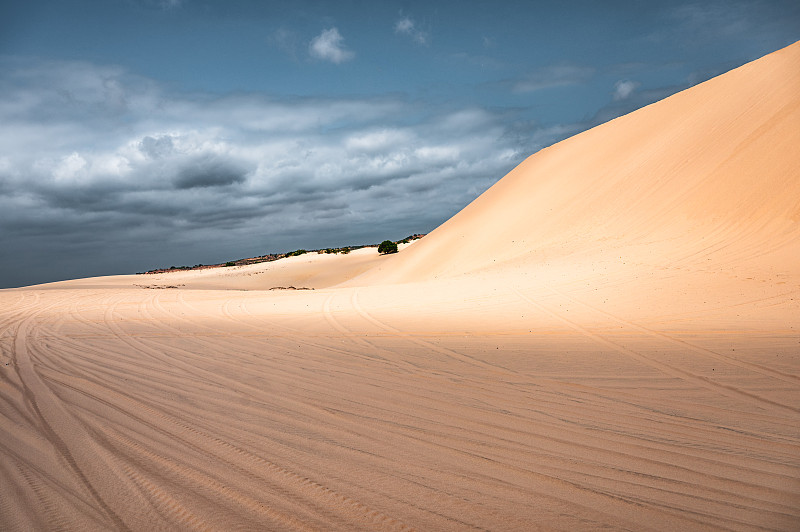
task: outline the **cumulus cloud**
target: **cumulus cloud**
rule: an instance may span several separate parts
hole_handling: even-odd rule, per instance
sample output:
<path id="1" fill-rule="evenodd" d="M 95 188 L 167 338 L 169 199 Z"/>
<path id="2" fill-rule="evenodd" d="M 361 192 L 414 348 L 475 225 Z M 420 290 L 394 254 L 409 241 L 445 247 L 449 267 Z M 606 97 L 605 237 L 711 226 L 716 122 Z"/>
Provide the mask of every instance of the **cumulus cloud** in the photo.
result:
<path id="1" fill-rule="evenodd" d="M 321 34 L 312 39 L 309 45 L 309 52 L 311 56 L 317 59 L 329 61 L 338 64 L 354 59 L 355 53 L 347 49 L 344 45 L 344 39 L 336 27 L 328 29 L 323 30 Z"/>
<path id="2" fill-rule="evenodd" d="M 628 99 L 632 94 L 632 93 L 642 84 L 636 81 L 626 80 L 618 80 L 614 86 L 614 90 L 612 94 L 614 101 L 618 101 Z"/>
<path id="3" fill-rule="evenodd" d="M 396 34 L 404 35 L 410 38 L 419 45 L 428 45 L 428 33 L 419 29 L 414 21 L 409 17 L 405 16 L 396 21 L 394 29 Z"/>
<path id="4" fill-rule="evenodd" d="M 114 68 L 81 63 L 4 63 L 0 81 L 5 100 L 0 103 L 0 124 L 0 247 L 20 260 L 0 265 L 0 278 L 6 286 L 71 276 L 138 271 L 158 266 L 217 261 L 275 251 L 372 242 L 430 230 L 471 201 L 530 152 L 523 135 L 510 135 L 503 114 L 476 107 L 430 109 L 400 97 L 275 99 L 256 94 L 225 96 L 173 93 L 151 81 Z"/>
<path id="5" fill-rule="evenodd" d="M 145 136 L 139 143 L 139 148 L 144 155 L 153 159 L 161 159 L 171 154 L 174 148 L 173 139 L 171 135 L 162 135 L 155 138 L 151 136 Z"/>
<path id="6" fill-rule="evenodd" d="M 382 128 L 377 130 L 359 132 L 347 138 L 344 143 L 347 149 L 355 152 L 372 153 L 402 146 L 413 139 L 413 133 L 407 130 Z"/>
<path id="7" fill-rule="evenodd" d="M 526 93 L 556 87 L 579 84 L 588 81 L 595 72 L 594 68 L 574 65 L 554 65 L 539 69 L 533 72 L 521 79 L 508 82 L 510 84 L 512 92 L 519 93 Z"/>
<path id="8" fill-rule="evenodd" d="M 53 167 L 52 172 L 53 177 L 58 181 L 74 180 L 77 176 L 85 171 L 87 163 L 85 159 L 81 155 L 76 152 L 74 152 L 64 157 Z"/>

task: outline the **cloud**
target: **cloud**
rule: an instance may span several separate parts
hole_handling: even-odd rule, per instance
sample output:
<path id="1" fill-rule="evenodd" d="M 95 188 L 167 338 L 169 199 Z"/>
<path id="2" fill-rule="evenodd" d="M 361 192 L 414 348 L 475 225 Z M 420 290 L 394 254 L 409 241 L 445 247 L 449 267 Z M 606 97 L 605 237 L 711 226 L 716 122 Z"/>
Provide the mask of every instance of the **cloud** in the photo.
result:
<path id="1" fill-rule="evenodd" d="M 355 57 L 355 53 L 347 49 L 344 45 L 344 40 L 336 27 L 324 30 L 312 40 L 309 45 L 309 52 L 312 57 L 322 60 L 330 61 L 337 64 L 351 60 Z"/>
<path id="2" fill-rule="evenodd" d="M 640 82 L 628 80 L 618 80 L 614 86 L 614 90 L 612 94 L 614 101 L 618 101 L 628 99 L 631 95 L 641 84 Z"/>
<path id="3" fill-rule="evenodd" d="M 414 21 L 409 17 L 405 16 L 396 21 L 394 30 L 396 34 L 405 35 L 412 39 L 415 43 L 422 45 L 427 45 L 429 41 L 428 33 L 419 29 Z"/>
<path id="4" fill-rule="evenodd" d="M 414 29 L 414 23 L 411 19 L 407 17 L 403 17 L 396 22 L 395 27 L 395 32 L 401 34 L 410 34 Z"/>
<path id="5" fill-rule="evenodd" d="M 139 143 L 139 148 L 141 152 L 151 159 L 161 159 L 171 154 L 174 148 L 173 139 L 171 135 L 163 135 L 156 138 L 149 136 L 145 136 Z"/>
<path id="6" fill-rule="evenodd" d="M 74 180 L 76 176 L 84 172 L 86 168 L 87 162 L 81 155 L 76 152 L 74 152 L 62 158 L 60 162 L 53 167 L 52 174 L 57 181 L 61 181 Z"/>
<path id="7" fill-rule="evenodd" d="M 412 132 L 407 130 L 382 128 L 377 130 L 359 132 L 345 139 L 344 144 L 347 149 L 351 151 L 365 153 L 372 153 L 377 152 L 406 144 L 414 138 Z"/>
<path id="8" fill-rule="evenodd" d="M 178 93 L 118 68 L 79 62 L 5 62 L 0 67 L 0 124 L 0 247 L 16 260 L 0 265 L 0 287 L 55 279 L 60 277 L 123 273 L 176 264 L 208 263 L 273 251 L 371 242 L 431 230 L 499 179 L 531 151 L 530 130 L 510 134 L 506 114 L 477 107 L 425 107 L 400 96 L 363 98 L 272 98 L 258 94 L 224 96 Z"/>
<path id="9" fill-rule="evenodd" d="M 204 154 L 185 163 L 176 174 L 174 182 L 176 188 L 183 189 L 217 187 L 239 184 L 245 181 L 247 173 L 246 169 L 242 167 L 235 161 L 208 154 Z"/>
<path id="10" fill-rule="evenodd" d="M 527 93 L 550 88 L 579 84 L 588 81 L 595 72 L 595 68 L 564 64 L 566 65 L 555 65 L 542 68 L 521 79 L 506 82 L 514 93 Z"/>

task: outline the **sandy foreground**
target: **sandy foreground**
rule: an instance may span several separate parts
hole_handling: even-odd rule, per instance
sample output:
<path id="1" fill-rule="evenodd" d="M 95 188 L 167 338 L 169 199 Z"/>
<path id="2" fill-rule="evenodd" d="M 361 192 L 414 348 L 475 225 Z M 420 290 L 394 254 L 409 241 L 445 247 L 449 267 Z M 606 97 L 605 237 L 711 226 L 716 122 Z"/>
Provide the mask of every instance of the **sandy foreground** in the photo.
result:
<path id="1" fill-rule="evenodd" d="M 380 257 L 372 247 L 343 256 L 307 255 L 265 264 L 191 272 L 85 279 L 0 292 L 0 529 L 424 530 L 651 529 L 797 530 L 800 526 L 800 151 L 800 44 L 796 45 L 537 153 L 439 229 L 393 256 Z M 289 286 L 315 290 L 269 290 Z"/>

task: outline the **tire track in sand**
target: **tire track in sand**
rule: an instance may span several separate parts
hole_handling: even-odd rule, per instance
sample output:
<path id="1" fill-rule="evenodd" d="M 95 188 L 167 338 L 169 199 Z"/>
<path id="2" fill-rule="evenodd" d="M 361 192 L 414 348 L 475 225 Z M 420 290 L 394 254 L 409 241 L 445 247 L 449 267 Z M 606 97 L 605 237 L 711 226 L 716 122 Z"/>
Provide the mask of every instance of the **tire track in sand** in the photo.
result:
<path id="1" fill-rule="evenodd" d="M 795 407 L 767 399 L 732 386 L 727 386 L 666 363 L 653 359 L 592 332 L 572 320 L 561 315 L 542 304 L 521 293 L 517 288 L 510 289 L 522 300 L 564 323 L 574 330 L 589 338 L 618 352 L 673 377 L 696 384 L 725 396 L 741 400 L 746 398 L 750 402 L 754 401 L 796 413 L 800 413 L 800 408 Z"/>
<path id="2" fill-rule="evenodd" d="M 336 318 L 331 308 L 331 304 L 337 292 L 332 292 L 330 296 L 326 299 L 323 305 L 323 315 L 328 324 L 350 341 L 372 352 L 376 351 L 389 356 L 375 357 L 383 363 L 405 372 L 416 373 L 423 369 L 421 366 L 404 359 L 399 359 L 389 350 L 380 347 L 356 335 L 356 333 L 342 325 Z"/>
<path id="3" fill-rule="evenodd" d="M 800 376 L 784 373 L 758 364 L 740 360 L 694 344 L 659 331 L 654 330 L 631 322 L 597 307 L 575 298 L 553 287 L 547 288 L 555 294 L 598 313 L 610 318 L 616 322 L 654 337 L 662 339 L 674 345 L 688 349 L 696 353 L 745 369 L 795 385 L 800 384 Z"/>
<path id="4" fill-rule="evenodd" d="M 230 465 L 244 471 L 251 471 L 254 464 L 266 469 L 270 474 L 263 477 L 265 479 L 277 475 L 295 487 L 283 487 L 299 494 L 304 492 L 309 501 L 326 500 L 340 508 L 348 518 L 357 521 L 365 520 L 373 526 L 389 527 L 394 530 L 413 530 L 413 528 L 354 499 L 302 475 L 291 471 L 215 436 L 207 434 L 191 425 L 148 407 L 137 401 L 135 407 L 149 411 L 152 415 L 178 426 L 192 434 L 201 441 L 209 442 L 247 460 L 250 464 L 238 464 L 228 461 Z M 195 377 L 205 382 L 226 382 L 230 387 L 234 384 L 247 388 L 248 386 L 194 366 L 187 361 L 169 357 L 172 363 L 191 370 Z M 115 336 L 138 351 L 143 350 L 157 356 L 160 351 L 126 334 L 119 324 L 112 319 L 105 322 Z M 184 444 L 198 449 L 212 459 L 226 461 L 221 453 L 204 450 L 188 439 L 184 439 Z M 176 317 L 160 305 L 157 294 L 147 300 L 155 311 Z M 188 356 L 195 355 L 191 351 L 173 346 L 169 349 L 175 352 L 181 352 Z M 162 322 L 161 327 L 182 335 L 186 333 Z M 80 392 L 85 393 L 65 383 L 59 383 Z M 167 431 L 168 436 L 175 438 L 177 434 Z M 155 316 L 148 315 L 153 321 L 158 322 Z M 124 413 L 132 417 L 132 410 Z M 152 429 L 164 431 L 150 424 Z M 138 418 L 139 422 L 146 423 L 143 419 Z M 107 394 L 115 393 L 106 389 Z M 105 316 L 113 317 L 113 312 Z M 95 396 L 95 400 L 102 400 Z"/>
<path id="5" fill-rule="evenodd" d="M 275 329 L 280 329 L 292 334 L 291 339 L 293 344 L 321 350 L 367 361 L 384 363 L 388 365 L 393 365 L 397 369 L 401 369 L 395 362 L 375 355 L 335 347 L 331 345 L 311 341 L 306 338 L 305 332 L 289 326 L 271 321 L 269 327 Z M 191 309 L 193 313 L 201 314 L 211 317 L 219 318 L 223 317 L 232 323 L 260 333 L 264 332 L 263 326 L 252 324 L 237 318 L 230 309 L 231 299 L 225 300 L 221 307 L 222 315 L 211 314 L 189 304 L 184 298 L 182 293 L 178 291 L 176 304 Z M 171 312 L 162 306 L 159 299 L 154 299 L 155 309 L 192 326 L 217 331 L 215 329 Z M 243 313 L 252 318 L 258 317 L 247 309 L 243 301 L 239 299 L 239 307 Z M 177 328 L 162 323 L 162 327 L 168 328 L 180 333 Z M 355 340 L 353 333 L 345 332 L 349 340 Z M 414 370 L 419 369 L 411 363 Z M 285 335 L 278 338 L 286 339 Z M 363 347 L 364 344 L 357 343 Z M 341 333 L 341 329 L 336 329 Z"/>
<path id="6" fill-rule="evenodd" d="M 302 505 L 308 506 L 305 497 L 312 501 L 325 500 L 330 504 L 336 504 L 340 509 L 343 504 L 348 510 L 343 515 L 356 521 L 365 520 L 372 525 L 390 526 L 392 530 L 409 531 L 413 528 L 392 517 L 375 510 L 356 500 L 335 491 L 307 477 L 284 468 L 261 456 L 246 450 L 218 437 L 200 430 L 189 424 L 152 407 L 111 390 L 107 391 L 107 399 L 90 393 L 82 388 L 55 378 L 62 386 L 92 399 L 131 418 L 152 430 L 179 442 L 185 447 L 193 449 L 207 458 L 222 462 L 228 467 L 259 482 L 267 481 L 271 486 Z M 261 502 L 230 486 L 224 485 L 197 471 L 151 451 L 116 431 L 110 438 L 136 450 L 150 461 L 158 463 L 182 477 L 191 479 L 194 483 L 203 485 L 215 493 L 219 493 L 244 508 L 261 514 L 265 511 L 282 525 L 290 524 L 297 529 L 309 529 L 306 525 L 292 516 L 266 508 Z M 132 412 L 145 411 L 153 418 L 159 419 L 171 426 L 176 430 L 168 430 Z M 129 403 L 129 408 L 124 408 L 116 402 Z"/>
<path id="7" fill-rule="evenodd" d="M 501 374 L 516 379 L 520 379 L 520 374 L 502 366 L 499 366 L 435 344 L 414 336 L 395 328 L 376 318 L 368 312 L 360 305 L 358 296 L 360 289 L 355 287 L 352 291 L 351 302 L 354 309 L 361 317 L 379 328 L 397 337 L 403 338 L 424 348 L 438 353 L 473 367 L 476 367 L 491 371 L 496 374 Z"/>
<path id="8" fill-rule="evenodd" d="M 13 347 L 18 373 L 24 389 L 24 395 L 40 422 L 42 431 L 58 452 L 102 511 L 117 530 L 130 530 L 123 518 L 112 508 L 96 486 L 103 485 L 110 478 L 121 479 L 125 476 L 117 473 L 112 465 L 113 459 L 101 446 L 97 444 L 65 407 L 39 376 L 30 355 L 27 343 L 28 331 L 34 319 L 40 314 L 56 306 L 62 300 L 40 308 L 29 313 L 21 322 L 16 330 Z M 114 487 L 117 492 L 129 492 L 130 497 L 120 497 L 124 500 L 135 497 L 131 486 L 121 482 Z"/>

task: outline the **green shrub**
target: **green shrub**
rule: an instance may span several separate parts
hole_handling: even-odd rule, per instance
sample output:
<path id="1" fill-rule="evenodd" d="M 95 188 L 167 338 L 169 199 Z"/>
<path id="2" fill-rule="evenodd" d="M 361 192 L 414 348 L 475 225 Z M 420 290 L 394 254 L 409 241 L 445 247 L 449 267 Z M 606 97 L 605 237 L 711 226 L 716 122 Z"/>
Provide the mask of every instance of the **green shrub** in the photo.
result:
<path id="1" fill-rule="evenodd" d="M 235 262 L 231 261 L 227 261 L 225 265 L 227 267 L 235 266 L 236 265 Z"/>
<path id="2" fill-rule="evenodd" d="M 384 240 L 378 247 L 378 252 L 381 254 L 389 254 L 398 252 L 398 248 L 397 244 L 388 240 Z"/>

